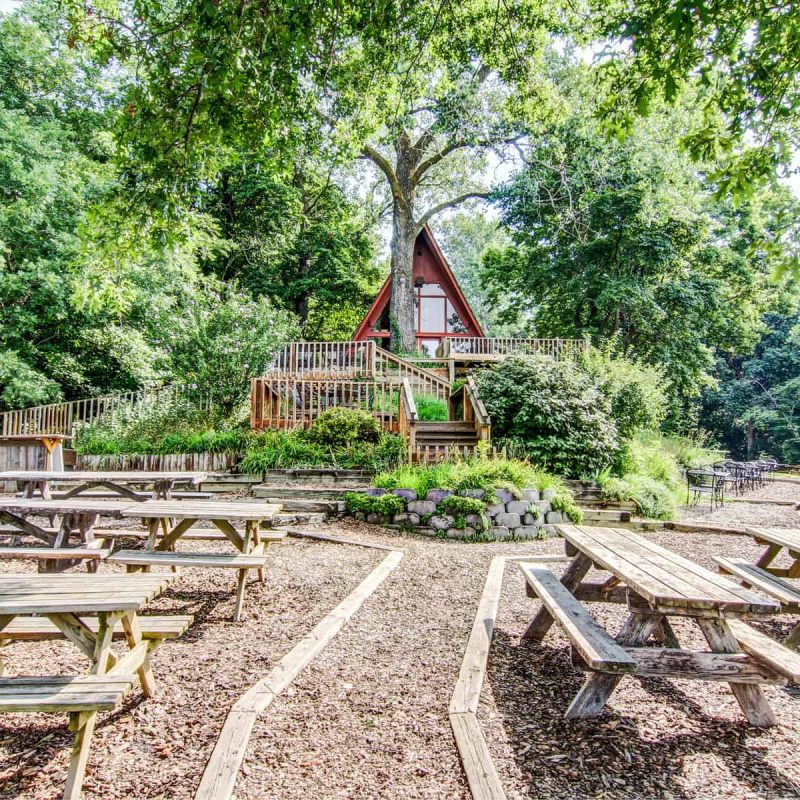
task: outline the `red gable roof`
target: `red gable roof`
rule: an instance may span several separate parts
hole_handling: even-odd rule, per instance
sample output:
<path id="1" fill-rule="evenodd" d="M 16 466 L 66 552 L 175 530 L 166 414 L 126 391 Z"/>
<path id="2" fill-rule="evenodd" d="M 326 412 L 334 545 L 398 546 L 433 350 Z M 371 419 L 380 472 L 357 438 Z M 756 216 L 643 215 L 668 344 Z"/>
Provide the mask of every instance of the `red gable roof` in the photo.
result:
<path id="1" fill-rule="evenodd" d="M 484 333 L 444 256 L 434 238 L 430 229 L 426 224 L 420 232 L 415 243 L 413 269 L 413 280 L 421 279 L 426 284 L 440 284 L 466 331 L 460 335 L 483 337 Z M 380 319 L 390 299 L 391 274 L 386 280 L 371 307 L 352 338 L 356 341 L 363 340 L 377 335 L 373 328 Z M 381 334 L 388 335 L 388 331 L 382 331 Z M 425 334 L 418 332 L 420 338 Z"/>

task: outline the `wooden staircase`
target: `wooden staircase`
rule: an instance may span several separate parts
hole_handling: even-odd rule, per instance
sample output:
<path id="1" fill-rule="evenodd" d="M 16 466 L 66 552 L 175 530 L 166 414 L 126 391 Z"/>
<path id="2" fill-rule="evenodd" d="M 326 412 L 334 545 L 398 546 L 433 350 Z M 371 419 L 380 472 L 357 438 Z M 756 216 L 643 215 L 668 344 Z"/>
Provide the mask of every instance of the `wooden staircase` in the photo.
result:
<path id="1" fill-rule="evenodd" d="M 457 455 L 467 456 L 474 455 L 479 439 L 475 424 L 471 422 L 458 421 L 436 422 L 419 421 L 416 425 L 416 433 L 415 442 L 418 461 L 439 461 L 448 456 Z"/>

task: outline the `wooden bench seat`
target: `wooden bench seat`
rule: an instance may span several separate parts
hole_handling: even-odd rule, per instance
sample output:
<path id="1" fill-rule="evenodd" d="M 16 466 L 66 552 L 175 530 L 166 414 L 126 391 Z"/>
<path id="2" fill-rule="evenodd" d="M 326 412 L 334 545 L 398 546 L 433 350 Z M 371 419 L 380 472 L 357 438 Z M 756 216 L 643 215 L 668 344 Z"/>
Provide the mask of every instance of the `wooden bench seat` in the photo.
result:
<path id="1" fill-rule="evenodd" d="M 267 555 L 258 555 L 215 553 L 192 553 L 161 551 L 122 550 L 109 557 L 108 562 L 123 564 L 130 566 L 166 566 L 222 568 L 244 570 L 263 568 L 266 564 Z"/>
<path id="2" fill-rule="evenodd" d="M 58 491 L 50 493 L 53 499 L 66 499 L 70 497 L 77 499 L 121 499 L 121 494 L 112 491 L 94 490 L 88 490 L 72 496 L 68 491 Z M 177 500 L 183 499 L 192 500 L 206 500 L 215 496 L 212 492 L 190 491 L 184 492 L 173 492 L 170 499 Z M 152 492 L 146 491 L 131 491 L 132 494 L 139 497 L 144 500 L 148 500 L 152 498 Z M 19 492 L 16 496 L 23 496 Z"/>
<path id="3" fill-rule="evenodd" d="M 760 631 L 739 620 L 729 620 L 728 624 L 741 649 L 754 658 L 795 683 L 800 682 L 800 655 L 794 651 L 789 649 Z"/>
<path id="4" fill-rule="evenodd" d="M 521 562 L 520 567 L 528 584 L 553 618 L 562 628 L 585 663 L 588 669 L 601 672 L 622 673 L 634 673 L 637 668 L 637 662 L 624 648 L 615 641 L 549 569 L 541 565 L 528 562 Z"/>
<path id="5" fill-rule="evenodd" d="M 0 632 L 0 642 L 56 640 L 64 638 L 63 634 L 49 619 L 42 617 L 28 617 L 18 616 Z M 155 615 L 151 616 L 138 616 L 142 639 L 155 640 L 173 639 L 180 637 L 193 622 L 193 615 Z M 96 617 L 83 617 L 82 622 L 96 634 L 99 625 Z M 118 621 L 113 632 L 114 639 L 124 639 L 125 636 L 121 621 Z"/>
<path id="6" fill-rule="evenodd" d="M 785 611 L 800 611 L 800 589 L 794 586 L 785 580 L 741 558 L 719 557 L 713 557 L 720 571 L 726 573 L 734 575 L 744 583 L 778 600 Z"/>
<path id="7" fill-rule="evenodd" d="M 128 538 L 146 540 L 149 535 L 147 531 L 140 530 L 114 529 L 94 530 L 95 538 L 112 540 Z M 181 535 L 180 540 L 209 541 L 230 541 L 223 533 L 214 529 L 207 529 L 193 528 Z M 259 530 L 259 537 L 260 541 L 279 541 L 286 537 L 285 532 L 274 530 Z"/>
<path id="8" fill-rule="evenodd" d="M 138 678 L 134 675 L 89 675 L 85 676 L 23 677 L 0 678 L 0 712 L 68 712 L 72 713 L 110 711 L 116 709 Z"/>
<path id="9" fill-rule="evenodd" d="M 111 550 L 96 548 L 60 548 L 38 547 L 0 547 L 0 558 L 14 559 L 13 558 L 45 560 L 105 560 L 110 554 Z"/>

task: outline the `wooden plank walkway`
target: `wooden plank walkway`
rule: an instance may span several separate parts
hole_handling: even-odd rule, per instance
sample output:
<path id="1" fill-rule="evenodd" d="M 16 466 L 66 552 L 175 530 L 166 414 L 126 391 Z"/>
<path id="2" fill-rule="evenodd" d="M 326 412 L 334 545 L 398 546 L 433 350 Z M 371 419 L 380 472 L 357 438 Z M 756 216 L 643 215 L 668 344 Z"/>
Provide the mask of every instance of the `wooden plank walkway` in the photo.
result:
<path id="1" fill-rule="evenodd" d="M 234 705 L 229 713 L 214 749 L 205 769 L 195 796 L 195 800 L 228 800 L 233 797 L 236 780 L 245 756 L 251 731 L 257 719 L 282 692 L 291 685 L 300 672 L 324 649 L 361 606 L 391 573 L 403 557 L 401 552 L 393 551 L 363 580 L 359 586 L 329 613 L 287 654 L 283 657 L 267 676 L 253 685 Z"/>

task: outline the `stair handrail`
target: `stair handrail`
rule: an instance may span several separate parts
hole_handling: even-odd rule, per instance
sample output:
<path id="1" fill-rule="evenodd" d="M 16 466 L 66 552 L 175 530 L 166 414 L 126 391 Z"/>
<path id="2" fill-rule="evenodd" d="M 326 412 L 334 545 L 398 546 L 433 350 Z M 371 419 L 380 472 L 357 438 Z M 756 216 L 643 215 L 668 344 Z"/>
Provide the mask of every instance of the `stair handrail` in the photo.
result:
<path id="1" fill-rule="evenodd" d="M 468 375 L 463 386 L 463 420 L 473 422 L 479 441 L 491 442 L 491 419 L 481 397 L 477 386 L 472 375 Z"/>
<path id="2" fill-rule="evenodd" d="M 407 445 L 409 463 L 413 460 L 413 456 L 416 449 L 416 433 L 419 417 L 409 378 L 403 378 L 400 386 L 398 408 L 398 431 L 405 440 Z"/>
<path id="3" fill-rule="evenodd" d="M 376 345 L 375 350 L 375 363 L 376 375 L 386 375 L 385 365 L 393 364 L 397 367 L 399 378 L 414 377 L 421 384 L 423 389 L 442 399 L 448 395 L 450 390 L 450 384 L 448 380 L 425 368 L 417 366 L 402 358 Z"/>

